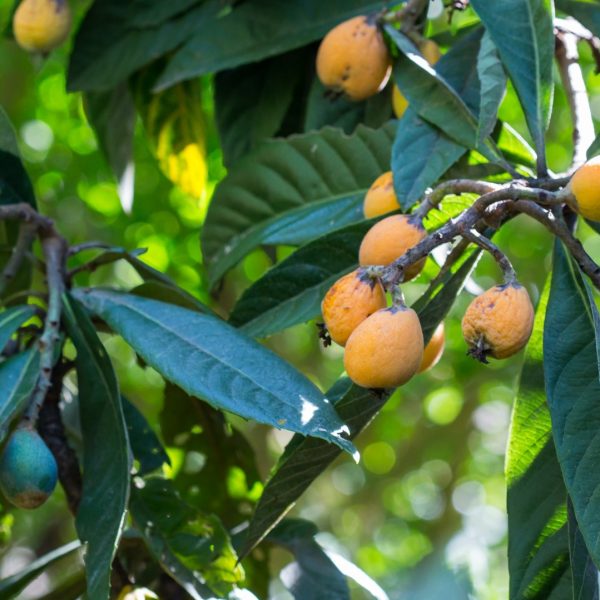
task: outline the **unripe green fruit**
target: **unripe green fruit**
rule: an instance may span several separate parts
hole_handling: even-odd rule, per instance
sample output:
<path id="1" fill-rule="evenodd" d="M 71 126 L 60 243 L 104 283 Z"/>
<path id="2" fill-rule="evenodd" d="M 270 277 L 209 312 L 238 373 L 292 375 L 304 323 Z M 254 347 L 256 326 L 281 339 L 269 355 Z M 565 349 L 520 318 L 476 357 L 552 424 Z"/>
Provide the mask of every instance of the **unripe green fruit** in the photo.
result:
<path id="1" fill-rule="evenodd" d="M 29 509 L 36 508 L 45 502 L 55 488 L 57 481 L 57 465 L 53 455 L 36 431 L 28 428 L 18 428 L 13 433 L 6 444 L 0 457 L 0 489 L 6 498 L 17 507 Z"/>

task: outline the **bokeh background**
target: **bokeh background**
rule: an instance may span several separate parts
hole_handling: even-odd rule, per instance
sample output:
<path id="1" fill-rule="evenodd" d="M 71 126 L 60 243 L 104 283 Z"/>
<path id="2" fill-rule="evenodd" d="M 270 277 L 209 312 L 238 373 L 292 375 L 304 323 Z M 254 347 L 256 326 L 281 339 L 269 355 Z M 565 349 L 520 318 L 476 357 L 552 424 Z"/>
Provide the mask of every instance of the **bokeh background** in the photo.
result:
<path id="1" fill-rule="evenodd" d="M 471 295 L 464 291 L 446 322 L 446 349 L 440 364 L 399 390 L 357 442 L 363 458 L 358 466 L 344 455 L 313 485 L 291 514 L 314 520 L 321 530 L 318 541 L 356 563 L 393 598 L 409 597 L 406 586 L 433 582 L 446 580 L 437 557 L 445 556 L 450 566 L 468 573 L 477 599 L 499 600 L 507 597 L 506 531 L 504 461 L 506 440 L 522 356 L 484 366 L 466 357 L 459 322 Z M 186 194 L 162 175 L 139 122 L 135 138 L 135 192 L 132 213 L 126 215 L 120 205 L 116 184 L 85 116 L 81 95 L 65 93 L 65 71 L 69 45 L 42 61 L 31 58 L 7 38 L 0 40 L 0 103 L 15 125 L 23 159 L 33 182 L 41 212 L 57 220 L 60 231 L 73 243 L 96 239 L 129 249 L 146 247 L 145 262 L 173 277 L 178 284 L 225 315 L 244 289 L 293 249 L 280 248 L 255 251 L 230 273 L 218 294 L 211 296 L 206 286 L 199 241 L 204 217 L 214 187 L 225 174 L 214 120 L 211 77 L 202 78 L 203 104 L 207 128 L 208 187 L 200 199 Z M 31 512 L 3 510 L 0 517 L 0 575 L 6 576 L 36 556 L 74 538 L 73 526 L 60 491 L 40 510 Z M 513 261 L 520 278 L 536 301 L 550 268 L 551 238 L 540 226 L 520 216 L 501 231 L 496 241 Z M 299 368 L 325 390 L 344 372 L 340 347 L 321 348 L 314 321 L 293 328 L 269 339 L 267 344 Z M 139 366 L 131 350 L 117 337 L 106 338 L 124 392 L 144 413 L 155 428 L 163 407 L 163 380 L 154 370 Z M 571 121 L 561 86 L 557 87 L 548 148 L 550 167 L 557 172 L 567 167 L 571 156 Z M 266 476 L 290 435 L 234 418 L 254 446 L 262 475 Z M 81 276 L 78 283 L 109 284 L 128 288 L 140 282 L 129 265 L 118 263 Z M 600 119 L 600 78 L 596 76 L 589 49 L 580 47 L 595 119 Z M 497 268 L 486 256 L 479 263 L 471 289 L 490 287 L 500 278 Z M 524 117 L 510 89 L 500 113 L 527 139 Z M 417 281 L 405 287 L 409 299 L 416 299 L 435 269 L 432 262 Z M 590 254 L 600 258 L 600 239 L 583 226 L 579 230 Z M 47 585 L 46 575 L 27 589 L 22 598 L 42 598 Z M 449 28 L 443 16 L 433 22 L 432 34 Z M 0 3 L 3 27 L 12 3 L 6 0 Z M 289 597 L 275 582 L 271 597 L 281 599 Z M 272 556 L 273 566 L 281 566 L 289 557 L 282 553 Z M 466 21 L 473 18 L 468 12 L 457 17 Z"/>

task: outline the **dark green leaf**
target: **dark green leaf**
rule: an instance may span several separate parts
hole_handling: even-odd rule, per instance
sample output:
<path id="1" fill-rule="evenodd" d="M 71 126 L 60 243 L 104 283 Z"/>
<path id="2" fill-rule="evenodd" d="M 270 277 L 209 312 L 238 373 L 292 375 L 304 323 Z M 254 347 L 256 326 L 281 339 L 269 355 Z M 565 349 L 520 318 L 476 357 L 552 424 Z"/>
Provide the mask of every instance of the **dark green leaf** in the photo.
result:
<path id="1" fill-rule="evenodd" d="M 140 296 L 176 305 L 185 308 L 208 314 L 214 314 L 214 311 L 181 288 L 176 287 L 174 283 L 168 284 L 158 280 L 149 280 L 130 290 L 130 293 Z"/>
<path id="2" fill-rule="evenodd" d="M 305 70 L 307 61 L 314 61 L 314 52 L 312 48 L 303 48 L 255 63 L 218 73 L 215 79 L 215 103 L 216 117 L 225 164 L 230 167 L 240 158 L 256 147 L 262 140 L 274 136 L 280 128 Z"/>
<path id="3" fill-rule="evenodd" d="M 83 440 L 83 493 L 76 520 L 77 530 L 81 540 L 87 543 L 85 558 L 87 581 L 87 594 L 90 600 L 105 600 L 109 594 L 111 566 L 124 523 L 129 495 L 129 483 L 132 460 L 117 381 L 109 358 L 87 314 L 75 299 L 65 295 L 63 299 L 64 315 L 67 331 L 77 351 L 76 361 L 81 425 Z"/>
<path id="4" fill-rule="evenodd" d="M 600 384 L 596 343 L 595 317 L 596 307 L 589 299 L 585 283 L 577 267 L 558 241 L 555 245 L 553 274 L 544 332 L 544 369 L 548 402 L 552 419 L 553 433 L 558 458 L 569 495 L 573 503 L 576 519 L 591 556 L 596 564 L 600 564 L 600 524 L 598 520 L 600 479 L 596 475 L 596 465 L 600 455 L 600 407 L 597 402 L 600 395 Z"/>
<path id="5" fill-rule="evenodd" d="M 136 116 L 134 103 L 127 83 L 122 83 L 113 89 L 108 91 L 87 93 L 84 97 L 84 104 L 86 115 L 96 133 L 100 147 L 108 162 L 118 183 L 118 188 L 121 204 L 125 212 L 130 212 L 133 202 L 134 185 L 133 140 Z"/>
<path id="6" fill-rule="evenodd" d="M 229 528 L 236 526 L 247 517 L 247 504 L 255 502 L 262 488 L 261 481 L 255 462 L 253 450 L 244 437 L 238 430 L 228 425 L 222 413 L 203 402 L 188 395 L 179 388 L 167 383 L 165 390 L 165 403 L 160 419 L 162 433 L 167 444 L 184 452 L 186 457 L 181 469 L 174 475 L 173 482 L 184 501 L 204 511 L 221 514 L 225 525 Z"/>
<path id="7" fill-rule="evenodd" d="M 307 435 L 316 436 L 333 443 L 350 452 L 354 451 L 353 445 L 342 436 L 345 427 L 322 393 L 306 378 L 276 355 L 217 318 L 169 304 L 118 292 L 97 290 L 77 290 L 76 295 L 90 311 L 104 320 L 116 333 L 120 334 L 147 363 L 191 395 L 205 399 L 216 407 L 233 412 L 247 418 Z"/>
<path id="8" fill-rule="evenodd" d="M 575 18 L 591 30 L 596 36 L 600 36 L 600 7 L 595 1 L 577 0 L 556 0 L 556 8 Z"/>
<path id="9" fill-rule="evenodd" d="M 506 91 L 507 80 L 505 72 L 499 57 L 497 49 L 488 31 L 486 31 L 482 39 L 477 62 L 478 75 L 481 87 L 480 96 L 480 107 L 478 125 L 478 132 L 479 140 L 482 141 L 492 133 L 497 121 L 499 108 Z"/>
<path id="10" fill-rule="evenodd" d="M 579 528 L 577 522 L 571 501 L 568 502 L 568 520 L 569 546 L 573 587 L 573 598 L 579 600 L 598 600 L 600 591 L 599 588 L 599 573 L 590 556 Z"/>
<path id="11" fill-rule="evenodd" d="M 257 61 L 307 44 L 320 38 L 340 22 L 357 15 L 382 10 L 382 0 L 305 0 L 299 3 L 280 2 L 276 0 L 254 0 L 238 4 L 222 17 L 197 20 L 194 35 L 174 55 L 157 84 L 160 89 L 168 87 L 179 81 Z M 206 4 L 207 9 L 212 6 L 215 11 L 221 8 L 220 0 L 209 0 Z"/>
<path id="12" fill-rule="evenodd" d="M 166 3 L 150 3 L 143 0 L 124 2 L 117 0 L 104 0 L 92 3 L 77 32 L 69 64 L 67 84 L 69 90 L 97 91 L 111 89 L 124 80 L 136 70 L 176 48 L 194 32 L 199 22 L 207 21 L 214 22 L 217 0 L 209 3 L 198 0 L 178 0 Z"/>
<path id="13" fill-rule="evenodd" d="M 35 314 L 35 309 L 29 305 L 20 305 L 8 309 L 1 313 L 0 314 L 0 352 L 4 349 L 11 337 L 21 325 Z"/>
<path id="14" fill-rule="evenodd" d="M 39 354 L 36 348 L 32 348 L 0 363 L 0 443 L 2 441 L 12 420 L 25 409 L 34 390 L 40 372 L 39 367 Z"/>
<path id="15" fill-rule="evenodd" d="M 252 337 L 264 337 L 293 325 L 307 321 L 319 315 L 321 302 L 327 290 L 337 279 L 357 266 L 358 250 L 363 237 L 373 223 L 368 221 L 346 227 L 318 239 L 301 248 L 269 271 L 246 291 L 237 303 L 230 317 L 230 322 Z"/>
<path id="16" fill-rule="evenodd" d="M 339 456 L 339 450 L 318 440 L 295 435 L 291 440 L 279 461 L 276 470 L 267 483 L 250 523 L 242 554 L 243 557 L 254 548 L 288 512 L 302 494 L 319 475 Z M 352 439 L 362 431 L 379 411 L 388 398 L 388 393 L 361 388 L 344 379 L 329 391 L 328 396 L 334 404 L 339 415 L 349 427 Z M 465 281 L 473 269 L 479 253 L 475 253 L 459 269 L 444 282 L 440 291 L 428 302 L 418 302 L 414 305 L 419 315 L 426 340 L 430 338 L 432 333 L 450 309 L 456 297 L 460 292 Z"/>
<path id="17" fill-rule="evenodd" d="M 255 152 L 239 162 L 218 187 L 208 212 L 202 239 L 203 252 L 212 285 L 248 252 L 263 243 L 301 244 L 342 226 L 362 219 L 361 201 L 372 182 L 383 172 L 389 170 L 392 137 L 395 131 L 395 124 L 391 123 L 381 129 L 373 130 L 360 126 L 352 137 L 330 127 L 319 132 L 293 136 L 288 139 L 266 142 Z"/>
<path id="18" fill-rule="evenodd" d="M 385 29 L 401 53 L 394 66 L 394 80 L 419 116 L 441 129 L 447 136 L 464 147 L 477 150 L 492 162 L 506 165 L 498 149 L 490 136 L 481 142 L 477 136 L 478 123 L 473 111 L 473 104 L 468 97 L 462 98 L 457 90 L 422 57 L 410 39 L 389 25 L 385 25 Z M 468 36 L 470 42 L 481 36 L 482 30 L 477 30 Z M 472 61 L 473 69 L 473 77 L 477 78 L 476 61 Z M 451 63 L 453 70 L 459 68 L 458 63 Z M 443 58 L 440 62 L 440 70 L 442 66 Z"/>
<path id="19" fill-rule="evenodd" d="M 508 553 L 510 580 L 510 599 L 546 600 L 570 579 L 566 500 L 567 494 L 560 469 L 552 436 L 552 426 L 544 388 L 543 345 L 544 322 L 549 289 L 548 285 L 538 305 L 533 333 L 527 348 L 524 365 L 521 373 L 519 389 L 514 405 L 507 452 L 506 471 L 508 490 L 507 501 L 509 534 L 508 541 Z"/>
<path id="20" fill-rule="evenodd" d="M 9 600 L 13 598 L 18 598 L 20 593 L 33 581 L 38 577 L 49 567 L 61 559 L 75 553 L 81 546 L 81 542 L 76 540 L 42 556 L 32 562 L 24 569 L 7 578 L 0 580 L 0 598 L 3 600 Z"/>
<path id="21" fill-rule="evenodd" d="M 587 152 L 587 158 L 591 158 L 599 154 L 600 152 L 600 134 L 594 141 L 590 147 Z"/>
<path id="22" fill-rule="evenodd" d="M 149 549 L 168 575 L 174 578 L 194 599 L 212 598 L 211 588 L 222 597 L 243 579 L 243 573 L 226 531 L 217 517 L 199 512 L 181 500 L 171 481 L 161 478 L 138 479 L 132 489 L 130 509 L 133 520 L 145 539 Z"/>
<path id="23" fill-rule="evenodd" d="M 399 123 L 392 152 L 392 168 L 394 175 L 394 185 L 398 199 L 404 210 L 410 209 L 421 197 L 427 188 L 437 182 L 442 175 L 467 152 L 467 148 L 446 136 L 443 131 L 429 124 L 417 114 L 416 109 L 409 107 Z M 436 65 L 436 70 L 477 115 L 479 109 L 479 83 L 476 60 L 482 34 L 481 30 L 476 30 L 457 43 Z"/>
<path id="24" fill-rule="evenodd" d="M 137 407 L 126 399 L 122 398 L 123 413 L 125 420 L 132 452 L 134 457 L 140 464 L 137 474 L 141 475 L 145 475 L 162 467 L 165 463 L 170 465 L 170 460 L 157 436 Z"/>
<path id="25" fill-rule="evenodd" d="M 298 519 L 285 519 L 269 535 L 268 540 L 286 548 L 294 555 L 295 561 L 287 565 L 280 573 L 280 577 L 285 586 L 297 600 L 318 600 L 324 598 L 331 600 L 350 600 L 350 593 L 346 579 L 334 564 L 314 538 L 317 531 L 312 523 Z"/>
<path id="26" fill-rule="evenodd" d="M 553 91 L 552 65 L 554 56 L 553 11 L 553 0 L 506 0 L 500 3 L 486 0 L 473 0 L 471 4 L 484 24 L 498 50 L 500 57 L 510 76 L 522 104 L 538 155 L 540 173 L 545 170 L 545 145 L 544 134 L 549 121 Z"/>

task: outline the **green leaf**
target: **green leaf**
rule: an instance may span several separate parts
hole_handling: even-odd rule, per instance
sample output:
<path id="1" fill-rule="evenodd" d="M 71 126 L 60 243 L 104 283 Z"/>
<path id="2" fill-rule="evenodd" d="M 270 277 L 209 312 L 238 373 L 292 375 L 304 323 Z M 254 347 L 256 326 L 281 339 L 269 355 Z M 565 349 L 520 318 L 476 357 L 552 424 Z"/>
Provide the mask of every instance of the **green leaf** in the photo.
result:
<path id="1" fill-rule="evenodd" d="M 392 168 L 394 175 L 394 187 L 402 208 L 407 211 L 421 198 L 425 190 L 438 181 L 441 176 L 467 152 L 467 148 L 448 137 L 443 131 L 431 125 L 419 116 L 415 108 L 409 107 L 399 122 L 392 152 Z M 481 30 L 476 30 L 457 43 L 436 65 L 436 70 L 477 115 L 479 109 L 479 80 L 477 74 L 477 55 L 482 34 Z"/>
<path id="2" fill-rule="evenodd" d="M 147 138 L 163 174 L 185 193 L 197 199 L 204 199 L 207 180 L 206 133 L 202 103 L 200 81 L 184 82 L 159 93 L 152 93 L 151 88 L 156 76 L 156 69 L 153 65 L 139 73 L 133 85 L 135 102 L 143 122 Z"/>
<path id="3" fill-rule="evenodd" d="M 484 0 L 473 0 L 471 4 L 481 19 L 498 50 L 499 54 L 519 96 L 538 155 L 538 168 L 541 174 L 545 171 L 545 145 L 544 134 L 550 118 L 553 90 L 552 68 L 554 53 L 553 14 L 553 0 L 506 0 L 501 3 Z"/>
<path id="4" fill-rule="evenodd" d="M 600 409 L 597 400 L 600 395 L 600 384 L 596 343 L 598 333 L 595 328 L 597 307 L 590 299 L 586 285 L 577 267 L 558 241 L 555 245 L 553 274 L 544 332 L 544 369 L 548 401 L 552 422 L 554 441 L 564 480 L 574 507 L 575 516 L 589 552 L 596 565 L 600 564 L 600 523 L 597 518 L 600 480 L 596 475 L 596 465 L 600 456 Z"/>
<path id="5" fill-rule="evenodd" d="M 395 131 L 395 124 L 391 123 L 381 129 L 375 130 L 360 126 L 352 137 L 332 128 L 325 128 L 319 132 L 292 136 L 287 139 L 266 142 L 254 153 L 242 159 L 217 188 L 204 225 L 202 240 L 203 254 L 209 273 L 211 285 L 250 251 L 262 243 L 283 244 L 301 244 L 316 238 L 342 226 L 362 219 L 361 203 L 365 193 L 376 178 L 389 169 L 392 137 Z"/>
<path id="6" fill-rule="evenodd" d="M 176 305 L 185 308 L 208 314 L 216 314 L 209 307 L 201 302 L 184 290 L 175 286 L 174 282 L 170 284 L 167 284 L 157 280 L 149 280 L 132 289 L 129 293 L 143 297 L 149 298 Z"/>
<path id="7" fill-rule="evenodd" d="M 118 183 L 119 198 L 124 211 L 130 213 L 133 204 L 134 184 L 133 141 L 136 118 L 135 106 L 127 83 L 121 83 L 111 90 L 100 92 L 91 92 L 84 95 L 84 105 L 86 116 L 95 131 L 100 147 Z"/>
<path id="8" fill-rule="evenodd" d="M 35 314 L 35 310 L 33 306 L 29 305 L 22 305 L 9 308 L 0 314 L 0 352 L 4 349 L 12 336 L 21 325 Z"/>
<path id="9" fill-rule="evenodd" d="M 571 501 L 568 502 L 568 510 L 569 550 L 570 551 L 571 569 L 573 585 L 573 598 L 580 599 L 598 600 L 600 595 L 599 584 L 599 573 L 590 556 L 579 528 L 577 522 Z"/>
<path id="10" fill-rule="evenodd" d="M 252 337 L 264 337 L 292 326 L 309 320 L 319 315 L 321 302 L 328 289 L 337 279 L 357 266 L 358 249 L 365 234 L 372 225 L 372 220 L 343 228 L 311 242 L 271 269 L 265 275 L 246 290 L 235 306 L 229 321 Z"/>
<path id="11" fill-rule="evenodd" d="M 111 89 L 141 67 L 173 50 L 188 38 L 197 27 L 198 22 L 215 18 L 216 2 L 202 2 L 198 0 L 176 0 L 166 3 L 151 3 L 139 0 L 124 3 L 117 0 L 103 0 L 94 3 L 86 13 L 76 34 L 68 68 L 67 87 L 69 91 L 95 91 Z"/>
<path id="12" fill-rule="evenodd" d="M 596 138 L 590 147 L 587 152 L 587 155 L 588 159 L 600 154 L 600 135 L 596 137 Z"/>
<path id="13" fill-rule="evenodd" d="M 596 2 L 583 0 L 556 0 L 556 8 L 575 18 L 592 31 L 596 36 L 600 36 L 600 8 Z"/>
<path id="14" fill-rule="evenodd" d="M 535 168 L 537 157 L 535 152 L 526 141 L 512 126 L 505 122 L 499 123 L 500 128 L 500 132 L 498 136 L 498 144 L 505 157 L 512 162 L 524 166 Z"/>
<path id="15" fill-rule="evenodd" d="M 32 348 L 26 351 L 11 357 L 0 364 L 0 442 L 2 442 L 12 420 L 26 408 L 36 385 L 40 373 L 39 364 L 39 354 L 36 348 Z"/>
<path id="16" fill-rule="evenodd" d="M 508 553 L 510 580 L 510 599 L 546 600 L 570 578 L 566 499 L 567 495 L 552 436 L 552 425 L 544 388 L 543 345 L 544 322 L 549 291 L 549 284 L 545 290 L 538 306 L 532 336 L 528 344 L 520 380 L 519 389 L 513 409 L 506 464 L 508 524 Z"/>
<path id="17" fill-rule="evenodd" d="M 268 540 L 284 547 L 294 555 L 295 561 L 287 565 L 280 573 L 280 577 L 285 586 L 296 600 L 318 600 L 326 597 L 329 600 L 350 600 L 350 592 L 346 578 L 338 569 L 323 549 L 314 539 L 318 529 L 311 523 L 300 519 L 285 519 L 269 535 Z"/>
<path id="18" fill-rule="evenodd" d="M 393 72 L 395 81 L 413 108 L 422 118 L 441 129 L 446 135 L 459 144 L 470 149 L 476 149 L 492 162 L 507 166 L 493 140 L 488 136 L 482 143 L 477 137 L 478 123 L 472 109 L 473 103 L 469 107 L 468 98 L 462 98 L 457 90 L 422 57 L 410 39 L 390 25 L 386 25 L 385 30 L 400 51 L 400 55 L 396 61 Z M 475 39 L 483 33 L 480 29 L 466 37 Z M 472 62 L 473 66 L 473 76 L 477 78 L 476 62 Z M 452 65 L 455 69 L 459 66 Z"/>
<path id="19" fill-rule="evenodd" d="M 237 160 L 254 149 L 264 139 L 272 137 L 279 131 L 299 85 L 308 61 L 314 61 L 314 51 L 310 48 L 302 48 L 261 61 L 218 73 L 215 79 L 215 103 L 216 119 L 226 167 L 234 165 Z"/>
<path id="20" fill-rule="evenodd" d="M 478 76 L 481 85 L 480 96 L 480 107 L 478 125 L 478 137 L 481 142 L 492 133 L 497 121 L 499 108 L 506 92 L 507 78 L 495 45 L 489 32 L 487 30 L 482 38 L 477 63 Z"/>
<path id="21" fill-rule="evenodd" d="M 266 485 L 249 525 L 246 539 L 241 553 L 242 557 L 251 551 L 285 515 L 309 486 L 340 454 L 339 450 L 318 440 L 295 435 L 292 439 L 281 457 L 275 470 Z M 342 379 L 328 392 L 328 396 L 334 404 L 339 415 L 348 426 L 352 439 L 364 429 L 384 405 L 388 397 L 387 393 L 364 389 L 352 384 L 348 379 Z M 415 303 L 414 308 L 418 312 L 426 341 L 430 338 L 437 325 L 444 319 L 475 265 L 479 252 L 475 252 L 456 272 L 441 283 L 441 289 L 429 300 Z"/>
<path id="22" fill-rule="evenodd" d="M 310 381 L 276 355 L 217 318 L 164 303 L 119 292 L 96 290 L 78 290 L 75 295 L 92 312 L 104 320 L 116 333 L 120 334 L 147 363 L 191 395 L 205 399 L 214 406 L 272 426 L 322 438 L 350 452 L 354 452 L 353 444 L 342 437 L 345 427 L 325 397 Z"/>
<path id="23" fill-rule="evenodd" d="M 231 11 L 219 18 L 210 17 L 196 21 L 194 35 L 175 53 L 156 86 L 160 89 L 168 87 L 179 81 L 257 61 L 305 45 L 322 37 L 338 23 L 357 15 L 382 10 L 382 0 L 330 0 L 326 3 L 319 0 L 304 0 L 300 3 L 278 2 L 271 0 L 254 0 L 236 5 Z M 207 9 L 214 7 L 215 14 L 221 7 L 220 0 L 209 0 L 206 4 Z"/>
<path id="24" fill-rule="evenodd" d="M 140 464 L 137 474 L 143 476 L 161 468 L 164 463 L 171 465 L 170 460 L 157 436 L 137 407 L 126 399 L 122 397 L 122 408 L 132 452 L 134 457 Z"/>
<path id="25" fill-rule="evenodd" d="M 149 549 L 168 575 L 174 578 L 194 599 L 213 598 L 212 590 L 222 597 L 243 579 L 243 572 L 225 529 L 216 516 L 201 513 L 181 500 L 171 481 L 161 478 L 138 479 L 132 490 L 130 509 L 133 520 L 143 536 Z"/>
<path id="26" fill-rule="evenodd" d="M 173 475 L 173 483 L 185 502 L 204 511 L 222 515 L 225 526 L 230 529 L 246 519 L 248 503 L 254 503 L 262 490 L 261 479 L 255 463 L 254 452 L 246 439 L 239 431 L 228 424 L 223 414 L 204 402 L 190 396 L 174 385 L 167 383 L 165 390 L 165 403 L 160 418 L 161 428 L 166 444 L 185 453 L 184 465 Z"/>
<path id="27" fill-rule="evenodd" d="M 49 567 L 63 558 L 75 553 L 82 545 L 77 539 L 46 554 L 30 563 L 27 567 L 11 576 L 4 579 L 0 580 L 0 597 L 3 600 L 9 600 L 13 598 L 18 598 L 20 593 L 33 581 Z"/>
<path id="28" fill-rule="evenodd" d="M 77 301 L 66 294 L 63 298 L 64 315 L 67 331 L 77 351 L 76 361 L 81 425 L 83 440 L 83 493 L 76 520 L 76 527 L 81 540 L 87 543 L 85 558 L 87 582 L 87 597 L 91 600 L 105 600 L 109 594 L 111 566 L 124 523 L 129 495 L 129 484 L 132 461 L 117 381 L 109 358 L 94 329 L 92 322 Z"/>

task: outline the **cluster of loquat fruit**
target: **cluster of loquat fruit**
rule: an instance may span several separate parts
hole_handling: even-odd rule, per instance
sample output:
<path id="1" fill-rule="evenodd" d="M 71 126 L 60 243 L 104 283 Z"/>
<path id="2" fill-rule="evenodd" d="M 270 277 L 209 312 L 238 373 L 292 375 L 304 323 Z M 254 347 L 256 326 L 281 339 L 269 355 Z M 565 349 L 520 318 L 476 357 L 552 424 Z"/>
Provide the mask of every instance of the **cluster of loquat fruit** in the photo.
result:
<path id="1" fill-rule="evenodd" d="M 379 221 L 365 235 L 359 250 L 359 268 L 341 278 L 329 289 L 322 302 L 322 316 L 330 339 L 345 347 L 344 363 L 348 376 L 358 385 L 369 388 L 392 388 L 404 384 L 416 374 L 432 367 L 441 357 L 445 343 L 443 323 L 439 326 L 425 348 L 419 319 L 415 311 L 405 306 L 400 295 L 389 289 L 394 299 L 391 306 L 387 306 L 386 291 L 381 281 L 369 267 L 390 265 L 427 236 L 422 221 L 417 215 L 394 214 Z M 316 65 L 318 77 L 326 87 L 355 101 L 364 100 L 384 89 L 390 77 L 392 60 L 375 16 L 358 16 L 339 24 L 326 35 L 319 48 Z M 533 327 L 534 310 L 527 290 L 514 280 L 487 290 L 472 301 L 462 319 L 462 331 L 471 355 L 485 363 L 488 356 L 499 359 L 510 357 L 526 346 Z M 568 186 L 571 208 L 586 218 L 600 221 L 600 157 L 589 161 L 575 173 Z M 367 192 L 363 206 L 364 217 L 370 219 L 400 210 L 390 171 L 378 177 Z M 441 56 L 439 48 L 432 40 L 422 40 L 419 49 L 429 64 L 433 66 Z M 401 119 L 409 103 L 395 85 L 392 98 L 395 115 Z M 414 278 L 422 271 L 425 258 L 405 269 L 404 282 Z"/>

